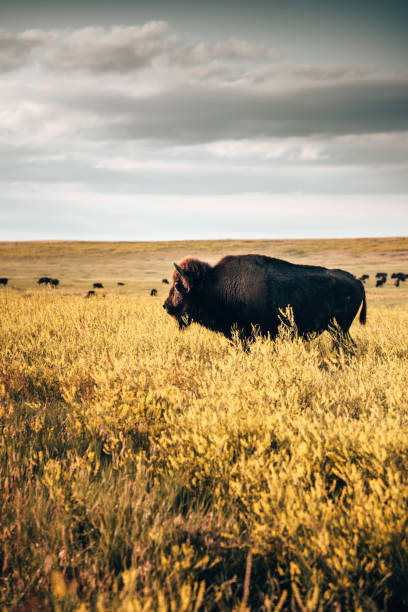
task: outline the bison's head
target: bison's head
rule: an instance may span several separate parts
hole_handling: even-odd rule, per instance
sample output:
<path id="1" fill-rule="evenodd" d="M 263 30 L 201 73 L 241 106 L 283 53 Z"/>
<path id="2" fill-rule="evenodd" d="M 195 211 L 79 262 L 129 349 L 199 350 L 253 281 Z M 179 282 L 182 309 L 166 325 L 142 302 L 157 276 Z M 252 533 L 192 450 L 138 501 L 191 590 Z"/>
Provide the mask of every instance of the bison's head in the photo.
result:
<path id="1" fill-rule="evenodd" d="M 174 262 L 173 282 L 168 296 L 162 307 L 177 321 L 180 330 L 189 325 L 194 318 L 194 311 L 197 305 L 197 295 L 201 286 L 205 275 L 210 266 L 207 264 L 198 260 L 188 258 L 182 261 L 179 265 Z"/>

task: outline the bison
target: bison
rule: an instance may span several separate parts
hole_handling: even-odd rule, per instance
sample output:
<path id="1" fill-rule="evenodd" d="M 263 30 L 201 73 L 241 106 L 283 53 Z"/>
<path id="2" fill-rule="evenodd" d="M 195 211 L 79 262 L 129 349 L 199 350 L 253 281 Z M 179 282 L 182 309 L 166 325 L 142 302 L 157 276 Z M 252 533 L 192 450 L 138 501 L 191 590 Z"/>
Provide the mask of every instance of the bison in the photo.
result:
<path id="1" fill-rule="evenodd" d="M 361 281 L 361 282 L 365 284 L 366 280 L 368 280 L 370 278 L 368 274 L 363 274 L 362 276 L 357 279 Z"/>
<path id="2" fill-rule="evenodd" d="M 379 277 L 377 281 L 376 282 L 376 287 L 380 287 L 385 284 L 386 281 L 386 277 Z"/>
<path id="3" fill-rule="evenodd" d="M 94 283 L 93 284 L 93 288 L 95 289 L 99 289 L 97 288 L 101 289 L 104 288 L 102 283 L 98 282 Z"/>
<path id="4" fill-rule="evenodd" d="M 282 311 L 291 306 L 293 313 L 293 320 L 301 338 L 327 330 L 333 333 L 337 325 L 337 333 L 350 339 L 349 329 L 361 305 L 360 322 L 366 324 L 366 298 L 363 284 L 346 271 L 315 266 L 294 264 L 283 260 L 255 254 L 223 257 L 214 267 L 198 259 L 186 258 L 179 265 L 174 263 L 173 283 L 163 307 L 177 322 L 181 330 L 193 320 L 211 330 L 223 333 L 227 338 L 231 338 L 234 328 L 239 330 L 242 339 L 252 339 L 255 328 L 263 335 L 276 336 L 282 320 Z"/>
<path id="5" fill-rule="evenodd" d="M 4 277 L 3 277 L 1 278 L 0 279 L 0 285 L 6 286 L 8 282 L 8 278 Z"/>
<path id="6" fill-rule="evenodd" d="M 167 278 L 163 278 L 162 281 L 163 284 L 169 284 L 169 282 Z"/>
<path id="7" fill-rule="evenodd" d="M 126 284 L 123 282 L 117 282 L 117 285 L 119 286 L 123 286 Z"/>
<path id="8" fill-rule="evenodd" d="M 51 286 L 55 288 L 59 286 L 59 279 L 50 279 L 50 282 Z"/>
<path id="9" fill-rule="evenodd" d="M 37 284 L 42 285 L 40 284 L 44 284 L 46 285 L 50 284 L 52 279 L 49 277 L 42 277 L 38 279 Z"/>
<path id="10" fill-rule="evenodd" d="M 150 295 L 151 296 L 156 296 L 157 294 L 157 289 L 153 288 L 152 290 L 151 288 Z"/>

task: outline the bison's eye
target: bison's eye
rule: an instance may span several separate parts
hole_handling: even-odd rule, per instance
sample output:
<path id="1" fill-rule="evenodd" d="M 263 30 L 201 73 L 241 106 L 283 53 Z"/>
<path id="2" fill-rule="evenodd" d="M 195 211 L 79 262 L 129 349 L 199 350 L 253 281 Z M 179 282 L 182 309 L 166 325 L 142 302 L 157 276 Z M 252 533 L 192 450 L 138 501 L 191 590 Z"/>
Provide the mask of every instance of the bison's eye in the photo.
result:
<path id="1" fill-rule="evenodd" d="M 181 280 L 177 280 L 175 284 L 175 288 L 181 293 L 184 292 L 185 288 L 184 285 Z"/>

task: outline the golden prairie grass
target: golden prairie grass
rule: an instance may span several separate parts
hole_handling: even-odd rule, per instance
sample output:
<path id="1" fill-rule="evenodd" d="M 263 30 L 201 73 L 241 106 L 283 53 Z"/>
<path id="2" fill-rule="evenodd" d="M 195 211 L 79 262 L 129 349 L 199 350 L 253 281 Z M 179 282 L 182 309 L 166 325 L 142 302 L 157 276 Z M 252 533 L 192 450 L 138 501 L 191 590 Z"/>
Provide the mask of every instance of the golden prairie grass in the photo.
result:
<path id="1" fill-rule="evenodd" d="M 367 327 L 352 326 L 357 349 L 333 352 L 329 338 L 324 335 L 307 343 L 292 337 L 291 329 L 283 329 L 275 343 L 258 337 L 250 350 L 195 325 L 180 333 L 156 300 L 114 295 L 92 300 L 45 291 L 28 297 L 6 289 L 0 295 L 0 478 L 0 606 L 4 609 L 161 611 L 226 610 L 403 610 L 408 608 L 408 404 L 408 314 L 405 307 L 376 307 L 369 310 Z"/>
<path id="2" fill-rule="evenodd" d="M 288 239 L 263 240 L 259 239 L 199 240 L 140 242 L 56 241 L 40 241 L 0 242 L 0 259 L 8 258 L 57 257 L 77 256 L 75 257 L 94 256 L 124 255 L 173 250 L 192 251 L 198 250 L 202 252 L 219 253 L 225 250 L 230 252 L 236 249 L 240 252 L 261 251 L 269 254 L 270 250 L 281 252 L 296 250 L 303 253 L 311 253 L 334 250 L 339 251 L 347 251 L 355 254 L 363 252 L 370 253 L 408 252 L 408 237 L 384 237 L 386 238 Z"/>

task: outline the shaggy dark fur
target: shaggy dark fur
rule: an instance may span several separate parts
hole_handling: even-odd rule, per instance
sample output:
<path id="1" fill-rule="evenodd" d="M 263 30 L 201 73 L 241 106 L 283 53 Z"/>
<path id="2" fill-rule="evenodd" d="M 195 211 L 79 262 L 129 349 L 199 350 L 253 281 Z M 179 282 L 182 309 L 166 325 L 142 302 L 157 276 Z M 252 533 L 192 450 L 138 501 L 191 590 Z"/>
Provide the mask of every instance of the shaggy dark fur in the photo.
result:
<path id="1" fill-rule="evenodd" d="M 342 270 L 313 266 L 293 264 L 282 260 L 259 255 L 224 256 L 213 268 L 207 263 L 191 258 L 184 259 L 173 273 L 173 283 L 163 307 L 178 322 L 180 329 L 194 321 L 212 330 L 221 332 L 230 338 L 232 328 L 238 328 L 243 338 L 251 338 L 254 326 L 263 334 L 269 333 L 271 337 L 275 337 L 282 319 L 281 311 L 291 306 L 299 335 L 305 337 L 312 333 L 320 333 L 331 328 L 336 321 L 342 334 L 348 336 L 349 329 L 361 305 L 360 322 L 366 323 L 366 298 L 363 284 L 351 274 Z"/>

